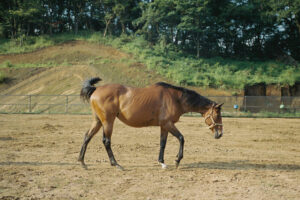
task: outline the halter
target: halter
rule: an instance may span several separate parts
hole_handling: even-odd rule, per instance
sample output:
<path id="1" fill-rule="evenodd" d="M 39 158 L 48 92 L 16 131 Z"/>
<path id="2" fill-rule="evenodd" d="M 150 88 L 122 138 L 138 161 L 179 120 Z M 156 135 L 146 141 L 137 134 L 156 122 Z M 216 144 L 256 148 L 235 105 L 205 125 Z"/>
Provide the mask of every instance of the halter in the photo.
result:
<path id="1" fill-rule="evenodd" d="M 208 128 L 210 129 L 216 126 L 224 126 L 220 123 L 216 123 L 213 118 L 212 113 L 213 113 L 213 109 L 212 108 L 210 114 L 208 114 L 205 118 L 205 123 L 207 119 L 210 118 L 212 122 L 212 123 Z"/>

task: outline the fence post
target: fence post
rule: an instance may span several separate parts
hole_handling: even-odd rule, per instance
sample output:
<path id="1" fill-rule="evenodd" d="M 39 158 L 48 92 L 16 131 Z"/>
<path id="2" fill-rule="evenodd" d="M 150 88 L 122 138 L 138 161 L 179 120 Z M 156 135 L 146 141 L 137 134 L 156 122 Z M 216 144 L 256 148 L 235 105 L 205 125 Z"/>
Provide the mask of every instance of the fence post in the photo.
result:
<path id="1" fill-rule="evenodd" d="M 247 109 L 247 96 L 244 97 L 245 103 L 244 109 L 246 110 L 244 110 L 246 113 Z"/>
<path id="2" fill-rule="evenodd" d="M 68 95 L 66 95 L 65 109 L 65 113 L 68 113 Z"/>
<path id="3" fill-rule="evenodd" d="M 29 113 L 33 112 L 32 111 L 31 100 L 31 95 L 29 95 Z"/>
<path id="4" fill-rule="evenodd" d="M 264 104 L 264 106 L 265 110 L 261 109 L 263 112 L 268 111 L 269 103 L 267 96 L 264 96 L 265 101 L 264 99 L 265 106 Z"/>
<path id="5" fill-rule="evenodd" d="M 237 105 L 238 105 L 238 98 L 236 94 L 235 97 L 235 102 L 234 106 Z M 237 113 L 239 105 L 236 109 L 235 107 L 235 113 Z"/>

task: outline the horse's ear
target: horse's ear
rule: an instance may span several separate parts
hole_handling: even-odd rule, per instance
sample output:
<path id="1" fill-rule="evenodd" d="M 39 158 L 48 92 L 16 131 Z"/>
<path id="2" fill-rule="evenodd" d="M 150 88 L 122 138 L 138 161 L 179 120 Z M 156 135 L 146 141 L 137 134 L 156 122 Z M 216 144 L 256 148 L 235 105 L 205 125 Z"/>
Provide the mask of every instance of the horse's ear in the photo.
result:
<path id="1" fill-rule="evenodd" d="M 220 103 L 222 104 L 218 104 L 214 107 L 220 109 L 224 103 Z"/>

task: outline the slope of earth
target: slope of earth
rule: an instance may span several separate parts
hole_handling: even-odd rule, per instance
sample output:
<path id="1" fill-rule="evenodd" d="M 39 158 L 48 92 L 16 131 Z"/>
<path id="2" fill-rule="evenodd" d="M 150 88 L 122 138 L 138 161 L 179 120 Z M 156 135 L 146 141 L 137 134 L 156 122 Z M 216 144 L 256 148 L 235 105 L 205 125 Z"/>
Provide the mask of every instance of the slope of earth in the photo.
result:
<path id="1" fill-rule="evenodd" d="M 141 87 L 161 81 L 172 82 L 161 76 L 149 69 L 143 64 L 135 61 L 132 56 L 109 46 L 81 41 L 73 41 L 42 49 L 28 53 L 18 54 L 0 55 L 0 64 L 7 62 L 11 63 L 12 67 L 8 68 L 0 68 L 0 71 L 4 73 L 7 77 L 6 81 L 0 85 L 0 94 L 78 94 L 82 81 L 89 77 L 99 76 L 103 79 L 103 83 L 117 83 Z M 207 89 L 193 88 L 205 95 L 229 95 L 228 92 L 220 91 L 213 89 Z M 38 68 L 31 66 L 38 66 Z"/>
<path id="2" fill-rule="evenodd" d="M 3 83 L 0 84 L 0 94 L 3 93 L 5 93 L 5 90 L 29 78 L 46 70 L 48 69 L 46 68 L 20 68 L 16 69 L 14 68 L 10 68 L 6 67 L 8 68 L 0 68 L 0 72 L 4 74 L 6 78 L 4 79 Z"/>
<path id="3" fill-rule="evenodd" d="M 22 76 L 22 80 L 13 85 L 1 92 L 1 94 L 9 94 L 20 95 L 27 94 L 25 95 L 46 94 L 50 95 L 55 94 L 63 94 L 67 95 L 72 94 L 79 94 L 81 87 L 82 82 L 88 77 L 97 76 L 101 76 L 94 68 L 82 65 L 72 65 L 74 66 L 62 67 L 34 68 L 32 68 L 25 70 L 21 68 L 16 70 L 18 75 L 20 71 L 24 71 L 29 74 L 24 74 L 24 77 L 28 76 L 25 80 Z M 31 75 L 33 71 L 38 71 L 38 73 Z"/>

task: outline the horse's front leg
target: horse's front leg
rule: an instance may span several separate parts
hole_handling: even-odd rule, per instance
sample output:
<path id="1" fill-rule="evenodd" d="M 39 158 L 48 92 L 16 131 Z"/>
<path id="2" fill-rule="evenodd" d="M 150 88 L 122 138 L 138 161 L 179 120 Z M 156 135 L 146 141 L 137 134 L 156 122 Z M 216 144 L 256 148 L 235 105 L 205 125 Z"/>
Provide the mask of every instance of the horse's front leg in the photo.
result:
<path id="1" fill-rule="evenodd" d="M 158 161 L 162 166 L 163 169 L 167 168 L 167 165 L 164 164 L 164 152 L 167 140 L 168 132 L 169 131 L 165 130 L 162 126 L 161 128 L 160 143 L 160 149 Z"/>
<path id="2" fill-rule="evenodd" d="M 183 136 L 173 123 L 169 122 L 171 123 L 168 123 L 167 128 L 168 131 L 179 140 L 180 145 L 178 154 L 177 155 L 177 160 L 175 160 L 176 167 L 177 169 L 179 165 L 182 158 L 183 158 L 184 142 L 184 138 Z"/>

